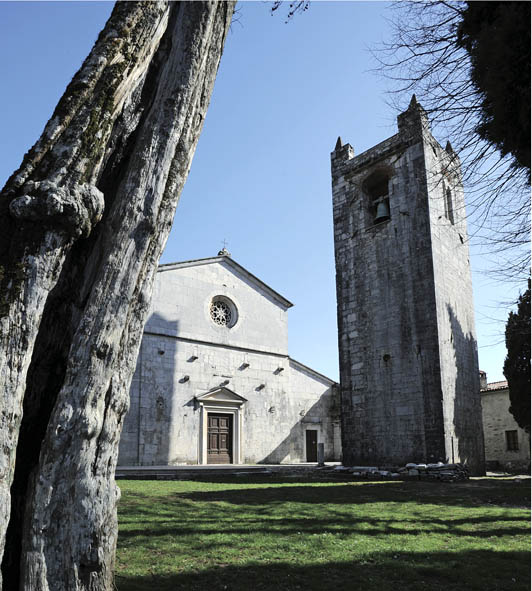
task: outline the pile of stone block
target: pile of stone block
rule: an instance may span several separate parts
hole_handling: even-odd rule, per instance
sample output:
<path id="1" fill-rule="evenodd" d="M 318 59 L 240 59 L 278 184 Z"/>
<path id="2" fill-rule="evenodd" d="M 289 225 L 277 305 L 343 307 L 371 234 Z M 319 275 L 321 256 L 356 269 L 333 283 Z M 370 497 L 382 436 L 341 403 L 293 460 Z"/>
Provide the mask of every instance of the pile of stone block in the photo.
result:
<path id="1" fill-rule="evenodd" d="M 407 463 L 404 467 L 398 469 L 400 475 L 417 476 L 421 479 L 428 479 L 452 482 L 466 480 L 470 477 L 467 468 L 463 465 L 459 463 L 446 463 L 439 462 L 426 464 Z"/>
<path id="2" fill-rule="evenodd" d="M 408 463 L 403 467 L 392 467 L 388 466 L 384 467 L 370 466 L 335 466 L 334 471 L 342 475 L 349 475 L 356 478 L 381 479 L 408 479 L 415 477 L 420 480 L 437 480 L 447 482 L 453 482 L 466 480 L 470 477 L 467 468 L 463 465 L 459 463 L 439 463 L 428 464 Z"/>
<path id="3" fill-rule="evenodd" d="M 342 466 L 336 466 L 335 471 L 342 474 L 351 475 L 355 477 L 376 479 L 383 478 L 398 478 L 402 475 L 397 470 L 380 468 L 375 466 L 354 466 L 350 467 Z"/>

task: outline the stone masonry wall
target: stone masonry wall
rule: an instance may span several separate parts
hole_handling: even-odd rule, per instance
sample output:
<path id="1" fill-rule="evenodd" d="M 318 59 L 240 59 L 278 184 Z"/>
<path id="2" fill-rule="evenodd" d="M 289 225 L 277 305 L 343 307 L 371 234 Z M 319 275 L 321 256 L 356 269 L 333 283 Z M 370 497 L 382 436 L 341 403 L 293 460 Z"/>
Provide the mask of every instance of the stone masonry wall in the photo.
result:
<path id="1" fill-rule="evenodd" d="M 121 442 L 120 465 L 170 465 L 199 463 L 200 411 L 195 398 L 222 384 L 248 400 L 242 406 L 243 419 L 242 424 L 241 455 L 243 463 L 278 463 L 305 462 L 305 429 L 318 429 L 318 441 L 324 443 L 326 460 L 337 460 L 341 455 L 338 439 L 339 412 L 336 393 L 330 382 L 310 376 L 288 357 L 240 351 L 229 348 L 194 344 L 162 335 L 144 334 L 142 350 L 131 388 L 131 406 L 125 422 Z M 184 375 L 190 376 L 187 381 L 183 382 Z M 245 362 L 250 366 L 240 369 Z M 195 355 L 198 359 L 189 361 Z"/>
<path id="2" fill-rule="evenodd" d="M 172 269 L 171 265 L 161 266 L 157 276 L 150 315 L 146 325 L 146 332 L 163 333 L 190 339 L 244 347 L 286 355 L 288 339 L 287 330 L 287 306 L 277 301 L 265 290 L 259 290 L 244 273 L 234 268 L 228 257 L 217 257 L 216 262 L 193 264 Z M 209 307 L 213 296 L 228 296 L 235 304 L 238 311 L 238 322 L 229 330 L 210 321 Z"/>
<path id="3" fill-rule="evenodd" d="M 484 474 L 484 449 L 478 363 L 477 343 L 475 329 L 473 300 L 465 206 L 459 162 L 450 145 L 444 151 L 430 134 L 426 133 L 424 139 L 425 158 L 428 172 L 427 182 L 429 199 L 431 236 L 439 341 L 439 352 L 445 432 L 446 456 L 450 462 L 466 463 L 472 474 Z M 446 214 L 446 202 L 452 212 Z"/>
<path id="4" fill-rule="evenodd" d="M 518 426 L 509 410 L 510 403 L 508 388 L 493 390 L 486 390 L 481 393 L 482 412 L 485 441 L 485 453 L 486 461 L 495 467 L 530 468 L 530 436 Z M 518 445 L 518 450 L 508 450 L 505 431 L 517 431 Z"/>

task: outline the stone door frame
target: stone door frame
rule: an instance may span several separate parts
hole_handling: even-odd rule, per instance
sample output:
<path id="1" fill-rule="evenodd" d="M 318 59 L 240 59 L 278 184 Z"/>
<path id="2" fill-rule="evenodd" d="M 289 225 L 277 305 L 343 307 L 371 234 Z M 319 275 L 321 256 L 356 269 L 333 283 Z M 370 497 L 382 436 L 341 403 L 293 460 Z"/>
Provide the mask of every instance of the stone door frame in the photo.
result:
<path id="1" fill-rule="evenodd" d="M 208 442 L 208 413 L 232 415 L 232 464 L 241 464 L 241 450 L 243 415 L 241 408 L 246 399 L 225 388 L 220 388 L 213 391 L 209 392 L 197 398 L 200 409 L 200 418 L 198 464 L 203 465 L 207 465 Z"/>

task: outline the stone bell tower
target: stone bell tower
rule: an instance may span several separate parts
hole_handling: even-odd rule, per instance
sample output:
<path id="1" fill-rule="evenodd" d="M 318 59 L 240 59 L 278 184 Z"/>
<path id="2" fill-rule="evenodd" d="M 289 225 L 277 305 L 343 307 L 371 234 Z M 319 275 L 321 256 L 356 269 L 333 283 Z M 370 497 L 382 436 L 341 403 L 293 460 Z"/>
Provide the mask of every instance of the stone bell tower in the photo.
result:
<path id="1" fill-rule="evenodd" d="M 409 108 L 398 116 L 398 133 L 357 156 L 349 144 L 343 145 L 339 138 L 332 156 L 332 183 L 339 336 L 343 455 L 345 465 L 374 465 L 445 461 L 466 463 L 473 474 L 484 474 L 484 454 L 478 366 L 468 242 L 460 165 L 450 143 L 443 149 L 431 134 L 427 115 L 413 95 Z"/>

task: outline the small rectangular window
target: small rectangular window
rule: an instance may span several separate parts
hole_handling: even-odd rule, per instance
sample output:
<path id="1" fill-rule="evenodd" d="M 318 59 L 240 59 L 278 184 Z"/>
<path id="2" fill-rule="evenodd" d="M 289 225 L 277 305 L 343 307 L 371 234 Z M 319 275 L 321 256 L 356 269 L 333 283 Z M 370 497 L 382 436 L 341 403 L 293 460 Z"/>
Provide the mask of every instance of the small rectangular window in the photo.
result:
<path id="1" fill-rule="evenodd" d="M 518 451 L 519 447 L 518 442 L 518 434 L 517 430 L 512 430 L 508 431 L 505 431 L 507 451 Z"/>

